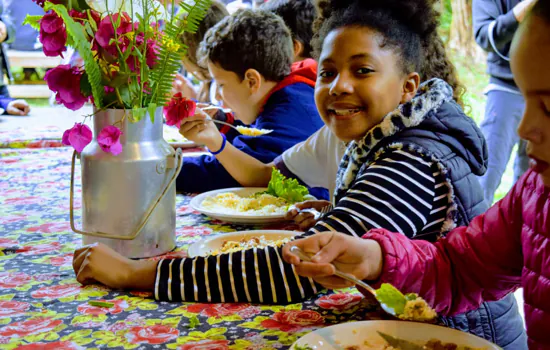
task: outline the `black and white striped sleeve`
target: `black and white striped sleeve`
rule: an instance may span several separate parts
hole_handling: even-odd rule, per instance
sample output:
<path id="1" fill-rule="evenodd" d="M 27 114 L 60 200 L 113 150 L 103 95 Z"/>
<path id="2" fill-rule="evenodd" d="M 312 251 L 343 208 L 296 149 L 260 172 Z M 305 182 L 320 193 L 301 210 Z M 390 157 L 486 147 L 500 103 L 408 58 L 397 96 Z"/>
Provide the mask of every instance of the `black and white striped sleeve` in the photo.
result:
<path id="1" fill-rule="evenodd" d="M 432 218 L 431 212 L 434 204 L 436 177 L 433 163 L 422 159 L 419 155 L 402 150 L 395 150 L 388 153 L 360 173 L 355 183 L 338 203 L 334 211 L 330 213 L 312 229 L 312 233 L 328 231 L 336 231 L 360 237 L 369 230 L 375 228 L 384 228 L 394 232 L 399 232 L 411 238 L 422 232 Z"/>
<path id="2" fill-rule="evenodd" d="M 268 247 L 264 249 L 255 249 L 216 256 L 181 259 L 165 259 L 158 262 L 155 286 L 155 298 L 159 300 L 197 302 L 243 302 L 273 304 L 284 304 L 300 302 L 315 295 L 318 289 L 322 288 L 309 279 L 298 276 L 293 266 L 284 262 L 281 248 Z M 412 238 L 425 228 L 434 229 L 428 221 L 437 219 L 439 213 L 444 214 L 444 210 L 432 213 L 434 204 L 436 181 L 433 164 L 412 153 L 400 150 L 393 150 L 359 174 L 356 182 L 344 197 L 337 204 L 334 210 L 301 237 L 324 231 L 336 231 L 360 237 L 372 228 L 384 228 L 407 235 Z"/>

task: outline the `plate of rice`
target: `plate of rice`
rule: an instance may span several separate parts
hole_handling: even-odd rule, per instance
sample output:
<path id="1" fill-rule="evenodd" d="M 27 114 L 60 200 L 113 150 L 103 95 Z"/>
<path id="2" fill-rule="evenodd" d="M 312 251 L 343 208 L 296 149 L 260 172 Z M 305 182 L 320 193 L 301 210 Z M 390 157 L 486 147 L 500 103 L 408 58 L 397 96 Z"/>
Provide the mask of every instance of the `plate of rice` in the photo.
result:
<path id="1" fill-rule="evenodd" d="M 468 350 L 496 350 L 501 348 L 486 340 L 464 332 L 440 326 L 418 322 L 373 320 L 345 323 L 319 329 L 302 337 L 292 345 L 291 350 L 385 350 L 403 349 L 434 350 L 445 349 Z"/>
<path id="2" fill-rule="evenodd" d="M 279 247 L 292 240 L 294 236 L 302 232 L 275 230 L 252 230 L 250 231 L 245 231 L 221 234 L 203 239 L 189 246 L 187 254 L 191 258 L 198 256 L 206 256 L 210 255 L 215 256 L 227 253 L 234 253 L 240 251 L 254 248 L 259 249 L 263 249 L 269 246 L 274 246 Z"/>

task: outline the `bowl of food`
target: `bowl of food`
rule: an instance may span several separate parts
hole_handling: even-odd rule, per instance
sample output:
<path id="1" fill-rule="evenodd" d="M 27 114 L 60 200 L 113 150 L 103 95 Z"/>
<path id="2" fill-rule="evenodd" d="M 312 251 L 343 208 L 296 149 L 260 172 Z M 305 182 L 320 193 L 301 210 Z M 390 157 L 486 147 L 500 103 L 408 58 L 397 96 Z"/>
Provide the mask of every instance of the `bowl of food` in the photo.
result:
<path id="1" fill-rule="evenodd" d="M 191 200 L 190 205 L 193 209 L 212 218 L 231 223 L 248 224 L 264 224 L 285 221 L 285 215 L 289 207 L 295 203 L 308 199 L 316 199 L 310 195 L 306 187 L 302 186 L 294 179 L 286 179 L 279 171 L 274 169 L 271 180 L 267 188 L 231 188 L 211 191 L 198 195 Z"/>
<path id="2" fill-rule="evenodd" d="M 441 349 L 472 350 L 496 350 L 500 348 L 486 340 L 464 332 L 431 324 L 402 321 L 367 321 L 344 323 L 316 330 L 302 337 L 292 345 L 291 350 L 415 350 L 437 350 Z"/>
<path id="3" fill-rule="evenodd" d="M 274 246 L 279 247 L 292 240 L 300 232 L 277 230 L 253 230 L 251 231 L 245 231 L 221 234 L 203 239 L 189 246 L 187 254 L 191 258 L 198 256 L 217 255 L 227 253 L 232 253 L 253 248 L 263 249 L 269 246 Z"/>

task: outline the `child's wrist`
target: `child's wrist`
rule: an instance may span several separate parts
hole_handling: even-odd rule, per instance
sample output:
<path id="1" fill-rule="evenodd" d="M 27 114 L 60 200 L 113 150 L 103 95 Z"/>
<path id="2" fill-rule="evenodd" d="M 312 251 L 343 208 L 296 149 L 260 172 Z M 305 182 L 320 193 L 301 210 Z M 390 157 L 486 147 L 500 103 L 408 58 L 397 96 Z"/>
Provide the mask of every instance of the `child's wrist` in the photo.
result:
<path id="1" fill-rule="evenodd" d="M 207 144 L 208 151 L 214 155 L 217 155 L 223 151 L 225 149 L 227 142 L 226 136 L 223 134 L 219 133 L 217 136 L 215 141 L 208 145 Z"/>
<path id="2" fill-rule="evenodd" d="M 126 283 L 126 289 L 132 289 L 145 291 L 149 291 L 154 290 L 155 281 L 156 279 L 157 261 L 147 260 L 136 260 L 131 262 L 130 269 L 130 274 Z"/>

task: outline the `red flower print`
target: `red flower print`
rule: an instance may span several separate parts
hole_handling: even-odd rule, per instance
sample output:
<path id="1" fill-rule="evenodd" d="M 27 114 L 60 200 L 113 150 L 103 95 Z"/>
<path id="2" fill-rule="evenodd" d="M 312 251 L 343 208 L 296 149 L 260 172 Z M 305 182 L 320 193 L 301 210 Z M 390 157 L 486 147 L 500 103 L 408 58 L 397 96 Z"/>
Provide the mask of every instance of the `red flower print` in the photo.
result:
<path id="1" fill-rule="evenodd" d="M 85 348 L 74 343 L 69 341 L 57 341 L 59 342 L 45 343 L 40 343 L 42 342 L 28 344 L 17 347 L 16 350 L 80 350 Z"/>
<path id="2" fill-rule="evenodd" d="M 51 331 L 64 322 L 60 320 L 56 320 L 49 318 L 42 317 L 38 317 L 24 321 L 18 322 L 13 323 L 4 327 L 0 328 L 0 337 L 12 337 L 21 338 L 29 335 L 34 334 L 42 333 Z"/>
<path id="3" fill-rule="evenodd" d="M 62 245 L 58 242 L 54 242 L 50 243 L 47 243 L 30 246 L 24 246 L 16 251 L 17 253 L 21 253 L 23 255 L 36 255 L 48 253 L 60 250 L 61 246 Z"/>
<path id="4" fill-rule="evenodd" d="M 44 274 L 36 275 L 32 277 L 35 281 L 43 282 L 46 281 L 50 281 L 56 278 L 60 277 L 60 274 L 54 273 L 50 273 L 48 274 Z"/>
<path id="5" fill-rule="evenodd" d="M 271 319 L 265 320 L 261 322 L 261 326 L 262 326 L 268 329 L 277 329 L 284 332 L 292 333 L 324 324 L 324 318 L 317 312 L 309 310 L 295 311 L 290 311 L 278 312 L 273 315 Z"/>
<path id="6" fill-rule="evenodd" d="M 4 248 L 11 247 L 18 245 L 18 242 L 14 240 L 6 238 L 0 238 L 0 248 Z"/>
<path id="7" fill-rule="evenodd" d="M 4 203 L 10 205 L 23 205 L 38 204 L 42 202 L 43 198 L 35 196 L 30 196 L 32 197 L 22 197 L 12 198 L 6 199 Z"/>
<path id="8" fill-rule="evenodd" d="M 80 293 L 82 289 L 80 285 L 74 284 L 64 284 L 66 285 L 46 286 L 41 288 L 31 293 L 33 298 L 40 298 L 57 299 L 72 296 Z"/>
<path id="9" fill-rule="evenodd" d="M 315 301 L 315 304 L 324 309 L 343 311 L 359 304 L 363 298 L 362 296 L 358 295 L 354 295 L 347 293 L 337 293 L 335 294 L 327 295 L 322 297 Z"/>
<path id="10" fill-rule="evenodd" d="M 177 350 L 222 350 L 229 349 L 229 342 L 226 340 L 202 340 L 204 341 L 192 342 L 188 343 L 177 348 Z"/>
<path id="11" fill-rule="evenodd" d="M 98 307 L 90 305 L 87 303 L 79 305 L 77 309 L 80 313 L 85 314 L 98 315 L 111 313 L 109 314 L 117 314 L 123 312 L 129 306 L 126 300 L 120 300 L 95 300 L 101 302 L 108 302 L 114 304 L 114 306 L 110 308 L 104 307 Z"/>
<path id="12" fill-rule="evenodd" d="M 52 257 L 50 260 L 50 264 L 54 266 L 60 267 L 61 266 L 68 266 L 72 265 L 73 255 L 73 253 L 69 253 L 59 256 Z"/>
<path id="13" fill-rule="evenodd" d="M 164 325 L 153 325 L 151 326 L 146 326 L 142 327 L 140 326 L 132 327 L 125 335 L 128 341 L 133 344 L 145 343 L 150 344 L 162 344 L 170 341 L 176 339 L 179 335 L 179 331 L 171 327 Z"/>
<path id="14" fill-rule="evenodd" d="M 184 227 L 177 229 L 176 230 L 176 236 L 192 237 L 208 235 L 212 234 L 212 230 L 210 228 L 200 227 L 184 226 Z"/>
<path id="15" fill-rule="evenodd" d="M 186 309 L 190 312 L 195 313 L 199 313 L 203 316 L 208 317 L 221 317 L 236 314 L 243 318 L 250 318 L 257 315 L 261 313 L 261 309 L 259 307 L 253 306 L 249 304 L 240 304 L 227 303 L 223 304 L 192 304 Z"/>
<path id="16" fill-rule="evenodd" d="M 23 315 L 29 309 L 30 305 L 30 304 L 25 302 L 9 301 L 0 301 L 0 318 L 5 317 L 11 317 Z"/>
<path id="17" fill-rule="evenodd" d="M 57 233 L 62 232 L 71 231 L 70 223 L 68 222 L 65 222 L 61 223 L 46 223 L 39 226 L 29 227 L 26 232 L 48 233 Z"/>
<path id="18" fill-rule="evenodd" d="M 27 284 L 31 280 L 30 276 L 24 273 L 16 272 L 0 272 L 0 289 L 16 288 L 23 285 Z"/>
<path id="19" fill-rule="evenodd" d="M 184 205 L 180 207 L 178 207 L 176 212 L 181 215 L 190 214 L 200 214 L 200 213 L 196 211 L 189 206 L 188 205 Z"/>

